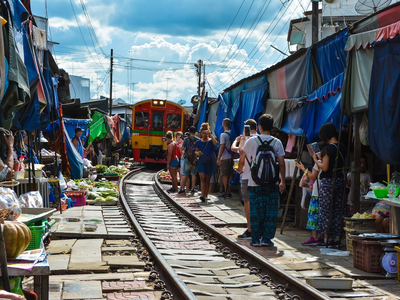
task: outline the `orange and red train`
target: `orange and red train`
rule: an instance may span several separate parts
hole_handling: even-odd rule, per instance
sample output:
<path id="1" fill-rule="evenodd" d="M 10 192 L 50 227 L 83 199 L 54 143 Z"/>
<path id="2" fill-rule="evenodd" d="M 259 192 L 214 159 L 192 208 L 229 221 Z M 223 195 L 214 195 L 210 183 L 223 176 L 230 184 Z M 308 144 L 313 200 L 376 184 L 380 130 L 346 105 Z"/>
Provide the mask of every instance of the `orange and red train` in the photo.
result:
<path id="1" fill-rule="evenodd" d="M 152 99 L 138 102 L 133 106 L 132 117 L 132 144 L 134 160 L 138 162 L 157 163 L 166 163 L 166 143 L 165 136 L 168 131 L 176 132 L 180 131 L 185 132 L 193 123 L 193 118 L 190 113 L 186 111 L 183 107 L 176 103 L 166 100 Z"/>

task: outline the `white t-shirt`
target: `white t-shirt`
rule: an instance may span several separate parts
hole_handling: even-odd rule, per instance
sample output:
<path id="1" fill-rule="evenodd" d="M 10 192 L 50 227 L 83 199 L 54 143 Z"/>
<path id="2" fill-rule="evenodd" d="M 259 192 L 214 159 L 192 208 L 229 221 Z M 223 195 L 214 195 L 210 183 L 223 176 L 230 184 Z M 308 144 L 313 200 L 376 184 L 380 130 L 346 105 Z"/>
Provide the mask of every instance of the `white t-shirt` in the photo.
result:
<path id="1" fill-rule="evenodd" d="M 230 159 L 231 157 L 231 155 L 229 151 L 227 151 L 231 149 L 230 133 L 232 132 L 229 130 L 228 130 L 221 134 L 220 139 L 220 145 L 225 145 L 225 148 L 220 158 L 222 160 Z"/>
<path id="2" fill-rule="evenodd" d="M 249 164 L 249 163 L 252 164 L 253 157 L 249 156 L 246 154 L 246 156 L 243 169 L 242 170 L 243 173 L 241 175 L 242 180 L 250 179 L 251 175 L 251 167 Z M 252 138 L 254 136 L 258 136 L 258 134 L 251 134 Z M 246 140 L 244 144 L 246 144 L 248 140 Z M 250 140 L 250 137 L 249 138 Z"/>
<path id="3" fill-rule="evenodd" d="M 252 137 L 247 141 L 242 149 L 246 154 L 248 156 L 255 158 L 257 153 L 257 150 L 259 146 L 258 139 L 259 136 L 263 142 L 265 141 L 269 141 L 274 138 L 270 135 L 266 135 L 262 134 L 261 135 Z M 279 157 L 283 157 L 285 154 L 285 150 L 284 152 L 283 146 L 280 140 L 276 139 L 276 143 L 273 143 L 273 147 L 275 154 L 276 158 Z M 248 184 L 251 187 L 258 186 L 252 179 L 252 177 L 250 176 Z"/>

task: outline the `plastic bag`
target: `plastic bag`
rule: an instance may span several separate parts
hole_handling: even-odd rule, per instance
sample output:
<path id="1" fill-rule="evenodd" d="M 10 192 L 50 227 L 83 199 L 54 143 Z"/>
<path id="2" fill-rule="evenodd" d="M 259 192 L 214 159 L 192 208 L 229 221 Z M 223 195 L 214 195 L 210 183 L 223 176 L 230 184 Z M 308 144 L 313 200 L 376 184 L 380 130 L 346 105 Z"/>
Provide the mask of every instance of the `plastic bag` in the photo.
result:
<path id="1" fill-rule="evenodd" d="M 65 190 L 67 189 L 67 185 L 65 180 L 61 172 L 59 172 L 60 186 L 61 190 Z"/>
<path id="2" fill-rule="evenodd" d="M 363 146 L 367 146 L 369 145 L 368 132 L 368 119 L 366 115 L 367 114 L 364 114 L 360 125 L 359 130 L 361 144 L 365 145 Z"/>
<path id="3" fill-rule="evenodd" d="M 370 183 L 370 188 L 373 189 L 385 189 L 387 188 L 384 184 L 377 182 L 379 183 Z"/>
<path id="4" fill-rule="evenodd" d="M 305 188 L 309 188 L 310 186 L 310 181 L 311 181 L 308 176 L 308 170 L 306 170 L 303 175 L 300 181 L 299 186 Z"/>
<path id="5" fill-rule="evenodd" d="M 380 212 L 384 214 L 388 214 L 390 210 L 390 206 L 386 204 L 377 203 L 374 208 L 373 207 L 372 214 L 375 214 L 373 215 L 378 216 Z"/>
<path id="6" fill-rule="evenodd" d="M 343 251 L 334 249 L 326 248 L 320 248 L 320 253 L 323 255 L 338 256 L 345 257 L 350 255 L 349 251 Z"/>
<path id="7" fill-rule="evenodd" d="M 41 195 L 38 191 L 32 191 L 34 192 L 29 192 L 24 194 L 19 197 L 19 205 L 24 208 L 42 208 L 43 206 L 43 199 Z"/>
<path id="8" fill-rule="evenodd" d="M 2 218 L 6 220 L 14 220 L 15 215 L 14 214 L 14 204 L 18 204 L 18 200 L 17 196 L 13 190 L 8 188 L 0 187 L 0 218 Z"/>

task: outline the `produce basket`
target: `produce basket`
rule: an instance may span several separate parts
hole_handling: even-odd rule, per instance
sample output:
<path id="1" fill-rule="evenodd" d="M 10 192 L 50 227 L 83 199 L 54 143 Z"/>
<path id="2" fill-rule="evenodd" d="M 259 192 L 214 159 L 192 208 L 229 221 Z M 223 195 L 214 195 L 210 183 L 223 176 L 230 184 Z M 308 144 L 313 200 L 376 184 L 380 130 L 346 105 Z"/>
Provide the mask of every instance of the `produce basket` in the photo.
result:
<path id="1" fill-rule="evenodd" d="M 354 267 L 365 271 L 371 273 L 381 273 L 380 259 L 383 252 L 382 245 L 378 241 L 360 240 L 352 240 L 353 248 L 353 261 Z"/>
<path id="2" fill-rule="evenodd" d="M 365 230 L 355 230 L 351 228 L 344 227 L 343 230 L 344 228 L 346 239 L 346 250 L 349 251 L 350 255 L 353 255 L 353 248 L 352 239 L 350 235 L 357 235 L 363 233 L 368 233 L 372 231 L 367 229 Z"/>
<path id="3" fill-rule="evenodd" d="M 371 232 L 375 232 L 375 219 L 355 219 L 346 217 L 344 218 L 345 222 L 345 227 L 349 230 L 357 231 L 362 230 L 368 230 Z M 359 232 L 362 233 L 364 232 Z"/>
<path id="4" fill-rule="evenodd" d="M 43 235 L 46 231 L 47 227 L 47 220 L 43 220 L 41 221 L 42 225 L 29 225 L 28 228 L 30 229 L 31 233 L 31 241 L 27 248 L 25 249 L 28 250 L 36 249 L 40 248 Z"/>
<path id="5" fill-rule="evenodd" d="M 373 189 L 373 191 L 375 195 L 375 197 L 380 198 L 387 198 L 388 194 L 388 190 L 387 188 L 385 189 Z"/>

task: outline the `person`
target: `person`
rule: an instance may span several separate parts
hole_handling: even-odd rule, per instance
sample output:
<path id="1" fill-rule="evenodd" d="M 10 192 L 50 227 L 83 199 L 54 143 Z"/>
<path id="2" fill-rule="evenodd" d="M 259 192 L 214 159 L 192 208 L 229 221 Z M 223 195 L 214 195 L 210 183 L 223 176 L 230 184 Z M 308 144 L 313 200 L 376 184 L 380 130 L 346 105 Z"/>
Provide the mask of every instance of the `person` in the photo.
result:
<path id="1" fill-rule="evenodd" d="M 273 150 L 275 157 L 279 164 L 280 181 L 279 186 L 275 184 L 271 185 L 260 186 L 255 183 L 251 174 L 249 177 L 248 185 L 250 188 L 249 194 L 250 204 L 250 209 L 251 245 L 256 247 L 263 246 L 269 247 L 275 244 L 270 240 L 274 238 L 277 224 L 279 201 L 279 192 L 283 193 L 285 189 L 285 166 L 284 157 L 285 153 L 281 141 L 275 138 L 270 135 L 274 121 L 272 115 L 266 114 L 260 116 L 258 123 L 260 134 L 259 136 L 254 136 L 247 140 L 240 152 L 240 157 L 237 172 L 243 174 L 243 169 L 246 158 L 251 158 L 254 163 L 257 155 L 258 148 L 261 142 L 264 143 L 269 142 Z M 262 240 L 260 244 L 261 237 Z"/>
<path id="2" fill-rule="evenodd" d="M 241 187 L 240 185 L 242 200 L 244 205 L 244 209 L 247 223 L 247 228 L 244 233 L 238 236 L 238 239 L 251 239 L 251 235 L 250 212 L 250 206 L 249 189 L 248 182 L 251 175 L 250 172 L 252 157 L 249 157 L 246 155 L 244 164 L 243 169 L 243 173 L 239 176 L 241 176 Z M 249 137 L 246 137 L 244 131 L 243 134 L 237 137 L 234 144 L 239 143 L 238 147 L 232 145 L 232 151 L 236 151 L 240 152 Z M 250 137 L 257 136 L 257 125 L 256 121 L 252 119 L 247 119 L 244 124 L 250 126 Z"/>
<path id="3" fill-rule="evenodd" d="M 201 194 L 200 200 L 205 203 L 208 199 L 208 195 L 210 183 L 211 178 L 213 174 L 217 173 L 217 166 L 215 154 L 215 146 L 218 144 L 215 138 L 210 132 L 209 123 L 202 123 L 200 132 L 203 139 L 197 141 L 194 145 L 196 152 L 195 152 L 198 157 L 197 168 L 200 176 L 201 188 Z"/>
<path id="4" fill-rule="evenodd" d="M 94 158 L 95 164 L 93 165 L 102 165 L 102 156 L 103 156 L 102 152 L 102 147 L 100 139 L 95 139 L 93 143 L 93 148 L 94 154 L 95 160 Z"/>
<path id="5" fill-rule="evenodd" d="M 174 193 L 178 191 L 177 177 L 177 171 L 179 164 L 179 159 L 177 156 L 177 151 L 178 147 L 174 141 L 172 140 L 173 138 L 173 133 L 169 130 L 166 135 L 167 145 L 167 150 L 166 148 L 167 156 L 167 169 L 169 170 L 172 180 L 172 188 L 167 191 L 167 192 L 172 193 Z"/>
<path id="6" fill-rule="evenodd" d="M 365 201 L 364 196 L 369 192 L 369 188 L 371 181 L 371 177 L 368 171 L 367 170 L 367 157 L 365 154 L 361 154 L 360 163 L 360 202 L 364 202 Z M 347 173 L 347 187 L 350 188 L 350 194 L 349 192 L 347 203 L 350 207 L 350 215 L 353 215 L 352 206 L 353 206 L 353 202 L 351 198 L 351 193 L 352 195 L 351 188 L 352 190 L 351 179 L 351 173 Z"/>
<path id="7" fill-rule="evenodd" d="M 8 292 L 4 290 L 0 290 L 0 299 L 18 300 L 25 300 L 26 298 L 24 296 L 9 292 Z"/>
<path id="8" fill-rule="evenodd" d="M 178 193 L 184 193 L 185 191 L 184 189 L 189 176 L 191 176 L 192 182 L 190 193 L 194 195 L 195 191 L 194 188 L 196 183 L 197 175 L 197 164 L 196 166 L 197 161 L 189 161 L 188 158 L 190 152 L 194 150 L 194 146 L 199 139 L 195 136 L 196 132 L 196 128 L 192 125 L 189 129 L 189 137 L 186 138 L 183 143 L 181 149 L 184 153 L 183 158 L 181 177 L 181 189 Z M 190 192 L 188 190 L 187 189 L 186 193 Z"/>
<path id="9" fill-rule="evenodd" d="M 183 143 L 183 133 L 180 131 L 179 131 L 175 133 L 175 141 L 174 141 L 177 146 L 177 150 L 176 148 L 177 154 L 177 158 L 178 156 L 179 161 L 177 169 L 177 178 L 179 177 L 181 181 L 181 177 L 182 175 L 180 171 L 182 162 L 182 154 L 181 150 L 180 150 Z"/>
<path id="10" fill-rule="evenodd" d="M 328 240 L 328 232 L 333 185 L 333 180 L 335 163 L 337 151 L 339 147 L 339 154 L 337 160 L 337 169 L 343 169 L 346 152 L 343 144 L 339 144 L 337 138 L 338 133 L 336 127 L 331 123 L 325 123 L 319 130 L 319 134 L 321 141 L 327 143 L 327 145 L 322 151 L 319 158 L 314 153 L 313 160 L 322 171 L 320 175 L 319 197 L 318 218 L 318 229 L 320 233 L 324 235 L 324 240 L 317 245 L 320 246 L 327 246 Z M 333 208 L 331 216 L 331 223 L 329 235 L 335 240 L 329 242 L 330 246 L 335 246 L 339 244 L 339 235 L 342 213 L 342 201 L 344 185 L 344 176 L 343 172 L 338 172 L 335 184 L 335 197 L 333 200 Z"/>
<path id="11" fill-rule="evenodd" d="M 229 118 L 225 118 L 222 122 L 222 124 L 224 131 L 220 136 L 220 146 L 218 155 L 217 160 L 217 164 L 220 168 L 220 172 L 225 190 L 225 192 L 220 194 L 218 197 L 231 198 L 232 196 L 230 191 L 231 187 L 228 183 L 229 177 L 231 175 L 232 163 L 231 153 L 229 152 L 231 149 L 231 145 L 230 136 L 231 132 L 230 128 L 231 126 L 231 122 Z"/>
<path id="12" fill-rule="evenodd" d="M 314 182 L 312 188 L 312 192 L 308 212 L 308 218 L 307 222 L 306 229 L 311 230 L 311 237 L 307 240 L 301 243 L 303 245 L 314 245 L 319 243 L 323 240 L 318 236 L 318 210 L 319 204 L 318 195 L 320 183 L 320 179 L 319 176 L 322 172 L 319 168 L 317 164 L 314 164 L 313 169 L 311 173 L 307 171 L 307 176 L 310 180 Z M 304 172 L 306 172 L 306 169 L 302 163 L 303 162 L 296 162 L 298 168 Z M 318 148 L 322 149 L 324 148 L 324 144 L 320 144 Z"/>
<path id="13" fill-rule="evenodd" d="M 4 141 L 6 145 L 6 156 L 4 160 L 0 159 L 0 181 L 4 181 L 13 179 L 14 174 L 14 137 L 11 131 L 9 135 L 5 134 L 4 137 Z"/>
<path id="14" fill-rule="evenodd" d="M 80 155 L 83 157 L 83 147 L 81 139 L 82 133 L 82 129 L 78 127 L 76 128 L 75 129 L 75 135 L 71 140 L 74 146 Z"/>

